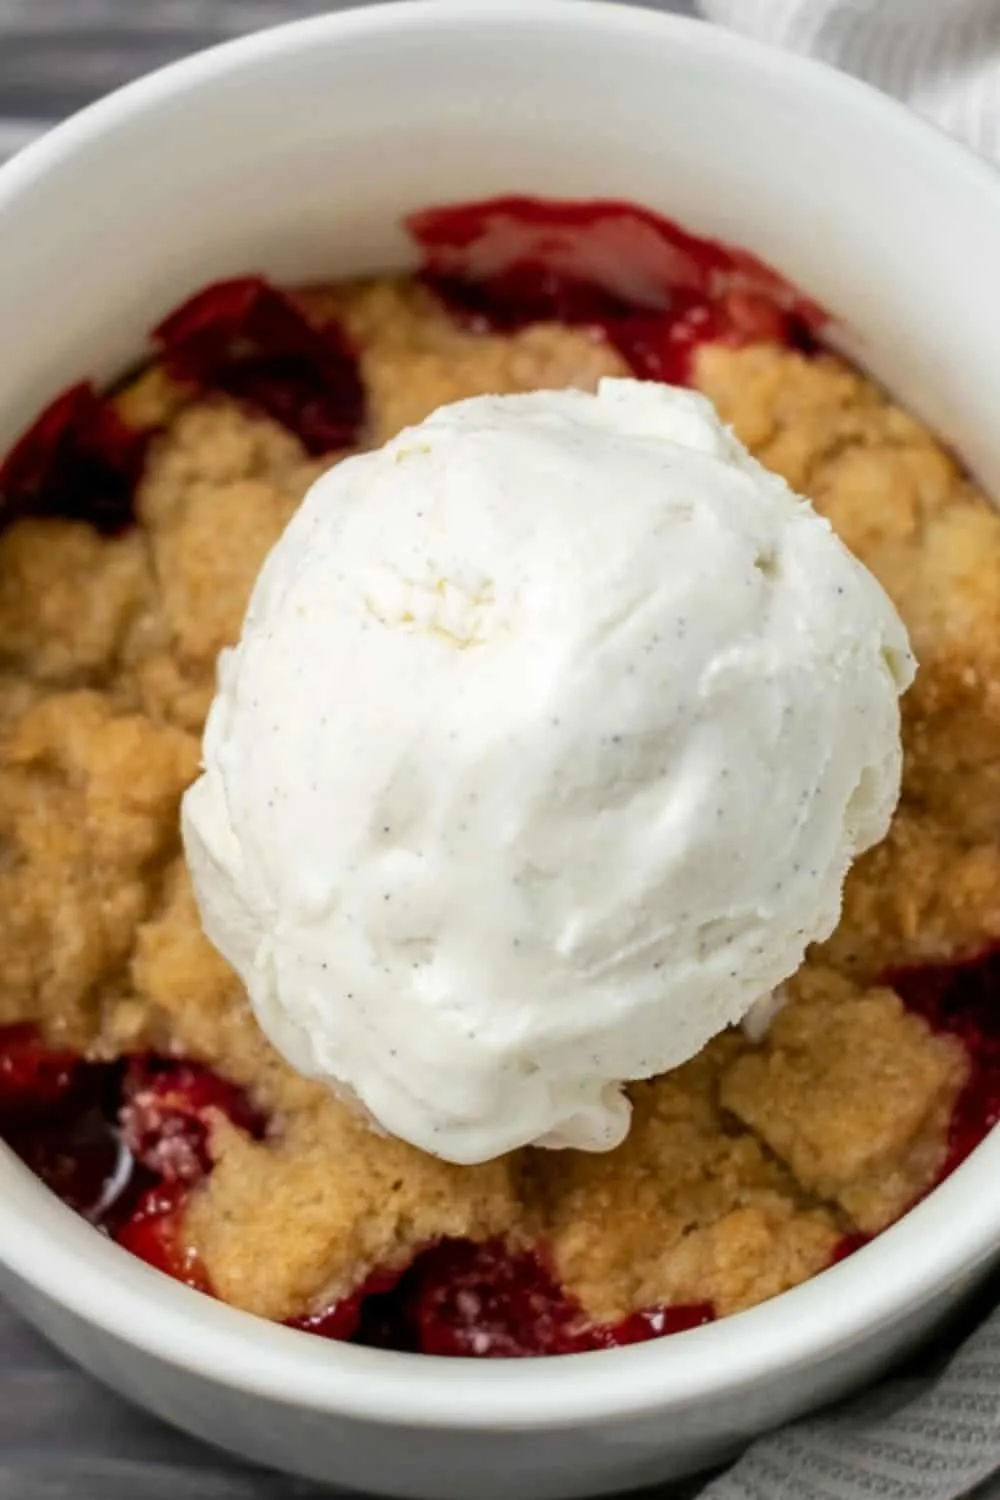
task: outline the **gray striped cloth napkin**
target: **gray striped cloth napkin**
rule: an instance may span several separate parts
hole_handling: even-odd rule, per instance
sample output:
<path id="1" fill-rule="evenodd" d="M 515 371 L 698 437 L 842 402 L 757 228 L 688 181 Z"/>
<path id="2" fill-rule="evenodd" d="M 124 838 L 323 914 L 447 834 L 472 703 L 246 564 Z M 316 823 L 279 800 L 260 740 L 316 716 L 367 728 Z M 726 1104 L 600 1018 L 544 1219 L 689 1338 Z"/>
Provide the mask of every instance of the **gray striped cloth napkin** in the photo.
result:
<path id="1" fill-rule="evenodd" d="M 768 42 L 812 55 L 852 73 L 899 98 L 983 154 L 1000 161 L 1000 0 L 700 0 L 699 8 L 706 17 Z"/>

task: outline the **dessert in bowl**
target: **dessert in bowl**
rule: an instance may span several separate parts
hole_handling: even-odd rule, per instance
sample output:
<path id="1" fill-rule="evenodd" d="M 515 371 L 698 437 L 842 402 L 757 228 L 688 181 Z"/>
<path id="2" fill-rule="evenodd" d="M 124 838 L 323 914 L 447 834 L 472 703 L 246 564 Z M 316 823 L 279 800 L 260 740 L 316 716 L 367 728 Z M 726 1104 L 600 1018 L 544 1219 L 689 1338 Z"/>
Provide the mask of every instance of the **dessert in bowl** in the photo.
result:
<path id="1" fill-rule="evenodd" d="M 148 250 L 148 290 L 127 313 L 100 265 L 60 338 L 43 336 L 11 402 L 0 577 L 6 656 L 9 973 L 4 1072 L 7 1137 L 32 1168 L 135 1255 L 243 1310 L 327 1336 L 305 1340 L 153 1278 L 89 1232 L 88 1249 L 119 1283 L 119 1311 L 151 1299 L 196 1321 L 200 1353 L 175 1379 L 149 1375 L 142 1331 L 132 1381 L 156 1409 L 210 1433 L 192 1389 L 207 1381 L 223 1440 L 305 1472 L 417 1494 L 460 1483 L 481 1462 L 490 1430 L 521 1427 L 519 1463 L 545 1472 L 553 1495 L 640 1480 L 693 1464 L 886 1359 L 905 1336 L 903 1309 L 929 1322 L 989 1251 L 989 1230 L 966 1205 L 947 1245 L 923 1256 L 904 1290 L 884 1283 L 894 1244 L 962 1197 L 963 1170 L 876 1244 L 845 1260 L 948 1175 L 992 1127 L 995 1098 L 990 949 L 995 941 L 990 578 L 997 523 L 982 492 L 925 425 L 824 346 L 844 336 L 820 304 L 862 324 L 870 285 L 858 250 L 854 298 L 821 256 L 752 213 L 724 214 L 731 141 L 702 141 L 668 192 L 655 190 L 609 125 L 600 172 L 577 157 L 571 133 L 535 173 L 520 158 L 516 123 L 490 163 L 455 157 L 389 202 L 286 232 L 199 209 L 202 255 Z M 767 466 L 807 493 L 895 600 L 922 668 L 904 705 L 905 789 L 889 838 L 854 868 L 838 932 L 808 958 L 763 1032 L 728 1032 L 679 1070 L 635 1086 L 629 1138 L 607 1155 L 522 1151 L 480 1165 L 454 1166 L 373 1133 L 322 1085 L 303 1080 L 269 1049 L 233 973 L 203 937 L 180 848 L 177 804 L 195 774 L 218 650 L 234 641 L 257 570 L 316 476 L 347 451 L 380 443 L 446 401 L 483 394 L 577 387 L 631 374 L 701 389 Z M 629 58 L 647 35 L 716 76 L 743 46 L 627 13 L 567 6 L 559 18 L 434 6 L 334 21 L 277 35 L 167 76 L 117 107 L 168 112 L 181 135 L 192 127 L 192 96 L 230 119 L 288 88 L 299 204 L 315 203 L 334 132 L 316 145 L 316 99 L 354 53 L 384 59 L 385 117 L 406 48 L 487 47 L 512 25 L 561 60 L 544 99 L 577 98 L 601 37 Z M 874 315 L 866 363 L 955 435 L 989 478 L 989 442 L 972 389 L 892 365 L 899 279 L 933 277 L 933 260 L 901 272 Z M 720 1399 L 711 1418 L 690 1418 L 691 1392 L 734 1384 L 733 1353 L 755 1318 L 777 1386 L 739 1421 Z M 654 242 L 674 254 L 666 307 L 594 281 L 592 248 L 612 227 L 618 267 Z M 349 1433 L 361 1407 L 365 1419 L 417 1428 L 410 1475 L 388 1452 L 359 1468 Z M 534 1416 L 518 1406 L 505 1364 L 476 1376 L 427 1355 L 586 1354 L 532 1363 Z M 886 109 L 885 152 L 933 151 L 919 126 L 822 74 L 837 113 Z M 358 278 L 366 268 L 402 260 L 395 227 L 431 201 L 467 201 L 459 214 L 418 215 L 412 229 L 427 258 L 418 272 Z M 74 390 L 33 426 L 32 417 L 70 377 L 111 375 L 140 352 L 148 325 L 157 326 L 155 359 L 123 383 Z M 841 1361 L 842 1316 L 813 1349 L 788 1347 L 789 1325 L 849 1296 L 851 1353 Z M 985 214 L 991 189 L 946 143 L 933 143 L 958 200 Z M 12 200 L 59 185 L 58 140 L 9 177 Z M 264 1365 L 287 1341 L 297 1383 L 278 1397 L 279 1433 L 250 1416 L 276 1389 Z M 28 1294 L 42 1324 L 112 1379 L 117 1365 L 95 1344 Z M 233 1321 L 263 1361 L 247 1380 L 218 1379 Z M 379 134 L 356 98 L 359 135 L 341 154 L 369 167 Z M 569 1455 L 585 1413 L 598 1421 L 593 1474 Z M 663 1381 L 672 1366 L 686 1419 L 667 1441 Z M 126 149 L 98 111 L 78 150 Z M 472 181 L 489 190 L 530 189 L 532 200 L 468 206 Z M 482 275 L 484 225 L 519 229 Z M 807 301 L 732 242 L 766 254 L 819 301 Z M 54 1209 L 11 1167 L 13 1187 L 49 1226 Z M 64 1254 L 76 1256 L 86 1227 L 57 1216 Z M 531 238 L 540 223 L 564 248 L 555 268 Z M 787 67 L 749 49 L 751 79 Z M 973 325 L 961 296 L 946 349 Z M 228 168 L 242 159 L 232 136 L 215 143 Z M 32 1269 L 15 1245 L 8 1259 L 23 1281 Z M 650 1349 L 595 1353 L 609 1345 L 652 1340 Z M 651 1381 L 648 1402 L 629 1394 L 629 1379 Z M 808 1391 L 791 1389 L 804 1360 L 813 1372 Z M 55 1298 L 87 1317 L 70 1285 Z M 359 1384 L 345 1414 L 341 1376 Z"/>
<path id="2" fill-rule="evenodd" d="M 984 571 L 1000 521 L 930 434 L 823 350 L 820 313 L 803 312 L 771 272 L 627 205 L 509 200 L 424 212 L 413 223 L 436 257 L 418 274 L 308 288 L 293 293 L 255 278 L 215 284 L 172 312 L 153 335 L 165 353 L 113 395 L 63 394 L 38 418 L 0 469 L 11 511 L 21 511 L 0 541 L 0 620 L 24 644 L 8 686 L 9 946 L 24 968 L 7 974 L 9 1026 L 0 1034 L 8 1083 L 7 1135 L 24 1160 L 89 1219 L 134 1253 L 235 1306 L 332 1336 L 426 1353 L 508 1355 L 574 1352 L 681 1329 L 765 1300 L 831 1265 L 922 1197 L 984 1135 L 996 1106 L 988 1009 L 998 853 L 955 813 L 955 724 L 927 705 L 989 649 L 990 616 L 977 620 L 959 663 L 936 623 L 967 604 L 968 582 L 937 577 L 924 533 L 884 547 L 925 490 L 947 531 L 973 526 Z M 317 472 L 403 431 L 385 453 L 390 482 L 403 461 L 411 469 L 434 438 L 434 423 L 414 426 L 448 397 L 593 387 L 602 376 L 601 400 L 635 403 L 669 360 L 673 378 L 715 394 L 726 417 L 792 449 L 788 476 L 811 486 L 863 559 L 867 550 L 924 647 L 920 680 L 906 701 L 903 804 L 884 843 L 899 767 L 848 762 L 848 784 L 871 785 L 877 845 L 847 879 L 846 910 L 827 944 L 799 964 L 809 936 L 828 937 L 831 918 L 808 930 L 748 996 L 766 995 L 773 1017 L 710 1024 L 631 1094 L 632 1125 L 590 1103 L 576 1129 L 617 1133 L 616 1150 L 515 1150 L 519 1094 L 500 1091 L 498 1120 L 474 1118 L 467 1134 L 442 1111 L 404 1100 L 402 1118 L 424 1128 L 424 1150 L 369 1127 L 327 1080 L 308 1081 L 302 1042 L 283 1060 L 257 1022 L 242 980 L 208 941 L 192 890 L 177 806 L 197 761 L 218 658 L 236 640 L 255 578 Z M 349 846 L 355 874 L 316 874 L 306 828 L 317 823 L 324 851 L 351 816 L 346 805 L 317 809 L 343 746 L 348 768 L 390 754 L 389 789 L 373 810 L 348 780 L 366 821 L 401 807 L 372 859 L 455 863 L 462 853 L 413 852 L 403 774 L 384 700 L 404 694 L 363 657 L 370 609 L 344 653 L 336 645 L 337 619 L 318 613 L 318 637 L 296 649 L 256 600 L 257 631 L 273 648 L 279 682 L 312 666 L 319 674 L 281 699 L 280 685 L 243 661 L 204 740 L 212 768 L 188 800 L 188 848 L 206 914 L 253 987 L 261 933 L 247 933 L 234 883 L 219 889 L 236 774 L 253 764 L 258 782 L 247 802 L 267 812 L 291 841 L 290 857 L 325 892 L 363 883 L 361 850 Z M 429 936 L 425 891 L 414 930 L 395 912 L 410 892 L 384 872 L 405 972 L 389 969 L 390 941 L 359 908 L 347 910 L 381 960 L 371 981 L 344 957 L 344 937 L 320 929 L 321 969 L 353 1011 L 435 963 L 459 963 L 445 932 Z M 800 792 L 799 765 L 758 749 L 742 698 L 729 807 L 714 774 L 706 810 L 687 780 L 674 798 L 713 823 L 744 809 L 767 843 L 779 842 L 774 871 L 762 877 L 785 891 L 821 845 L 785 846 L 774 787 L 767 817 L 740 775 L 759 752 L 791 790 L 797 824 L 808 792 Z M 682 980 L 672 960 L 685 935 L 672 923 L 662 947 L 633 924 L 638 904 L 669 905 L 670 890 L 635 886 L 636 841 L 602 844 L 601 877 L 629 889 L 630 943 L 639 945 L 654 1004 L 637 1046 L 643 1054 L 677 1026 L 661 1015 Z M 613 236 L 629 268 L 630 242 L 656 241 L 668 276 L 657 306 L 628 301 L 585 276 L 596 245 Z M 477 776 L 486 836 L 461 868 L 458 925 L 470 926 L 477 901 L 492 914 L 504 890 L 476 896 L 462 917 L 478 865 L 500 865 L 500 886 L 526 878 L 523 865 L 504 862 L 497 831 L 511 818 Z M 651 730 L 619 702 L 612 725 L 644 826 L 668 794 L 645 786 L 629 743 L 652 734 L 662 759 L 681 753 L 662 705 Z M 663 649 L 664 701 L 698 621 L 653 608 L 641 590 L 641 647 Z M 298 715 L 318 711 L 331 739 L 298 823 L 279 730 L 309 748 L 314 732 Z M 411 707 L 402 719 L 403 743 L 450 724 L 430 753 L 440 762 L 469 713 L 486 719 L 447 679 L 442 699 L 415 728 Z M 822 699 L 847 723 L 850 743 L 879 725 L 873 701 L 838 698 L 846 664 L 807 663 Z M 311 489 L 303 523 L 334 523 L 378 501 L 373 482 Z M 557 552 L 564 574 L 577 507 L 600 509 L 616 534 L 626 502 L 601 475 L 596 494 L 560 514 Z M 413 1087 L 421 1059 L 407 1043 L 436 1022 L 430 1008 L 402 1000 L 392 1048 Z M 428 1090 L 469 1089 L 473 1048 L 456 1061 L 440 1022 L 433 1045 L 447 1060 Z M 610 775 L 570 836 L 572 868 L 587 861 L 586 829 L 620 795 Z M 542 712 L 563 775 L 575 747 L 553 733 L 573 706 L 549 690 Z M 781 904 L 744 947 L 719 944 L 728 969 L 744 970 L 770 939 Z M 845 596 L 854 579 L 832 550 L 806 590 Z M 777 634 L 820 630 L 794 598 L 786 613 L 767 595 Z M 969 768 L 961 792 L 982 817 L 992 762 Z M 697 969 L 722 989 L 715 952 L 699 927 Z M 888 650 L 865 597 L 850 593 L 850 612 Z M 460 407 L 453 416 L 499 428 L 503 407 Z M 297 551 L 270 591 L 282 600 L 304 571 Z M 377 674 L 373 727 L 351 679 Z M 669 878 L 697 908 L 697 862 Z M 348 576 L 368 575 L 365 555 L 346 563 L 351 534 L 333 540 Z M 981 695 L 969 706 L 975 732 L 987 743 L 991 725 Z M 523 1011 L 537 970 L 528 964 L 511 982 Z M 745 853 L 757 902 L 767 849 Z M 226 745 L 223 720 L 251 715 L 240 740 Z M 475 473 L 468 464 L 456 503 L 467 515 Z M 477 933 L 491 966 L 501 966 L 491 928 Z M 486 989 L 493 975 L 462 972 L 462 988 Z M 682 474 L 684 500 L 714 471 Z M 775 640 L 764 641 L 770 681 L 781 669 Z M 773 570 L 792 575 L 797 563 L 774 546 Z M 747 690 L 758 703 L 769 689 L 755 666 Z M 293 926 L 288 967 L 311 941 Z M 836 760 L 832 729 L 806 730 Z M 661 582 L 678 541 L 653 554 Z M 294 969 L 288 1007 L 312 982 Z M 662 842 L 687 844 L 675 813 Z M 515 663 L 515 693 L 530 692 L 524 661 Z M 718 622 L 722 595 L 695 596 Z M 592 609 L 600 575 L 582 566 Z M 467 659 L 476 678 L 490 671 L 483 652 Z M 698 767 L 711 762 L 711 744 L 694 747 Z M 622 993 L 628 979 L 612 965 L 610 986 Z M 257 830 L 248 841 L 265 852 L 274 842 Z"/>

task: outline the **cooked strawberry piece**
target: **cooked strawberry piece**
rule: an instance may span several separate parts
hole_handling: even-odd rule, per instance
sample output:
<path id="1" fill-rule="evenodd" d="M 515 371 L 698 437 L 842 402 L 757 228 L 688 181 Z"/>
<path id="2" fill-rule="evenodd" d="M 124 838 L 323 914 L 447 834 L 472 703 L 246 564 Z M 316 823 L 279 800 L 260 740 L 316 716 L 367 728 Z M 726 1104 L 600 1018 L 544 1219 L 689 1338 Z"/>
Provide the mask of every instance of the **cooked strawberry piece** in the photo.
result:
<path id="1" fill-rule="evenodd" d="M 401 1332 L 398 1300 L 393 1295 L 404 1273 L 397 1272 L 375 1272 L 351 1295 L 318 1312 L 290 1321 L 287 1326 L 328 1339 L 359 1342 L 368 1345 L 398 1349 L 410 1348 Z"/>
<path id="2" fill-rule="evenodd" d="M 595 1325 L 588 1320 L 579 1305 L 560 1288 L 536 1254 L 509 1252 L 500 1241 L 477 1246 L 465 1241 L 444 1241 L 419 1257 L 399 1288 L 414 1335 L 412 1346 L 427 1354 L 474 1357 L 517 1357 L 574 1353 L 643 1341 L 709 1322 L 714 1314 L 708 1304 L 672 1309 L 653 1309 L 636 1314 L 617 1325 Z"/>
<path id="3" fill-rule="evenodd" d="M 184 1184 L 176 1183 L 154 1187 L 146 1192 L 131 1216 L 115 1235 L 115 1241 L 148 1264 L 193 1288 L 208 1293 L 211 1289 L 204 1271 L 192 1249 L 183 1242 L 183 1217 L 188 1189 Z"/>
<path id="4" fill-rule="evenodd" d="M 364 391 L 354 353 L 336 322 L 312 323 L 290 297 L 256 275 L 212 284 L 173 312 L 152 332 L 168 370 L 179 379 L 193 382 L 203 389 L 224 391 L 253 405 L 296 434 L 310 454 L 317 455 L 351 445 L 356 437 L 364 416 Z"/>
<path id="5" fill-rule="evenodd" d="M 456 314 L 479 327 L 510 330 L 541 319 L 598 327 L 640 377 L 683 383 L 689 380 L 691 355 L 699 344 L 720 341 L 735 345 L 767 339 L 810 349 L 827 316 L 754 256 L 689 233 L 651 211 L 618 202 L 547 202 L 519 196 L 427 210 L 412 216 L 407 225 L 424 252 L 424 277 Z"/>
<path id="6" fill-rule="evenodd" d="M 499 1241 L 477 1246 L 465 1241 L 446 1241 L 423 1255 L 414 1266 L 407 1294 L 421 1352 L 448 1356 L 513 1357 L 565 1352 L 576 1346 L 582 1322 L 579 1307 L 568 1299 L 532 1255 L 511 1255 Z"/>
<path id="7" fill-rule="evenodd" d="M 843 1236 L 837 1244 L 832 1257 L 831 1264 L 836 1264 L 848 1258 L 861 1249 L 871 1241 L 871 1236 L 860 1232 L 855 1232 Z"/>
<path id="8" fill-rule="evenodd" d="M 125 1074 L 119 1120 L 123 1140 L 139 1162 L 165 1182 L 194 1183 L 210 1169 L 208 1142 L 213 1118 L 223 1116 L 238 1128 L 259 1136 L 264 1124 L 241 1090 L 198 1064 L 172 1061 L 149 1056 L 132 1057 Z"/>
<path id="9" fill-rule="evenodd" d="M 52 402 L 17 443 L 0 466 L 0 518 L 5 522 L 24 514 L 86 521 L 106 536 L 117 533 L 135 521 L 134 496 L 143 466 L 149 435 L 127 428 L 108 399 L 98 395 L 89 381 L 71 387 Z"/>
<path id="10" fill-rule="evenodd" d="M 34 1025 L 22 1024 L 0 1029 L 0 1114 L 6 1115 L 15 1112 L 42 1112 L 67 1095 L 77 1082 L 82 1064 L 80 1056 L 69 1051 L 45 1047 Z"/>
<path id="11" fill-rule="evenodd" d="M 346 1339 L 365 1346 L 450 1357 L 519 1357 L 573 1353 L 640 1342 L 692 1328 L 711 1321 L 715 1313 L 709 1304 L 642 1311 L 616 1325 L 590 1324 L 578 1304 L 561 1290 L 535 1254 L 509 1252 L 500 1240 L 478 1245 L 464 1240 L 444 1240 L 420 1253 L 404 1273 L 374 1273 L 356 1293 L 321 1313 L 295 1321 L 289 1325 L 327 1338 Z"/>
<path id="12" fill-rule="evenodd" d="M 500 1244 L 472 1245 L 462 1241 L 446 1241 L 417 1264 L 412 1292 L 412 1313 L 423 1353 L 430 1355 L 461 1355 L 495 1359 L 564 1353 L 576 1344 L 580 1327 L 580 1310 L 560 1290 L 533 1256 L 511 1256 Z"/>
<path id="13" fill-rule="evenodd" d="M 586 1348 L 618 1347 L 647 1341 L 704 1326 L 715 1320 L 715 1312 L 711 1303 L 701 1302 L 648 1309 L 637 1312 L 617 1324 L 594 1328 L 590 1332 Z"/>

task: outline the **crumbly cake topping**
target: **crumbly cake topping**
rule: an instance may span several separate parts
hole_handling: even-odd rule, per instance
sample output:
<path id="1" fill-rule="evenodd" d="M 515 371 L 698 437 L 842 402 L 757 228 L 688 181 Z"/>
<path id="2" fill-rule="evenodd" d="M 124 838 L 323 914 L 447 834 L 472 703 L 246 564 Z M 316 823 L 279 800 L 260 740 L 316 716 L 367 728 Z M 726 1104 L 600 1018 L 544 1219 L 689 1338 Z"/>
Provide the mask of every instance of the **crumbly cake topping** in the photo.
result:
<path id="1" fill-rule="evenodd" d="M 224 396 L 200 397 L 153 366 L 117 399 L 131 425 L 155 430 L 137 500 L 139 528 L 110 540 L 71 520 L 20 520 L 0 536 L 0 815 L 5 837 L 0 914 L 7 963 L 0 984 L 0 1021 L 39 1020 L 50 1037 L 107 1058 L 147 1048 L 200 1061 L 247 1090 L 270 1124 L 260 1140 L 219 1118 L 210 1145 L 216 1166 L 190 1199 L 185 1230 L 219 1296 L 272 1318 L 298 1317 L 356 1289 L 374 1269 L 401 1266 L 422 1246 L 445 1235 L 539 1247 L 560 1281 L 594 1319 L 612 1320 L 649 1305 L 710 1302 L 723 1314 L 772 1296 L 826 1266 L 842 1236 L 881 1229 L 934 1181 L 946 1156 L 948 1120 L 968 1067 L 964 1049 L 908 1011 L 877 977 L 903 964 L 981 950 L 1000 939 L 1000 753 L 1000 521 L 933 438 L 864 379 L 836 361 L 762 345 L 700 350 L 695 381 L 758 456 L 811 498 L 892 595 L 910 630 L 922 669 L 905 707 L 905 792 L 890 838 L 851 873 L 841 928 L 789 986 L 786 1004 L 762 1042 L 730 1032 L 676 1073 L 632 1088 L 636 1122 L 625 1145 L 605 1156 L 527 1151 L 481 1167 L 454 1168 L 371 1132 L 325 1089 L 292 1073 L 261 1036 L 236 979 L 202 935 L 178 840 L 178 800 L 195 773 L 218 649 L 235 638 L 260 563 L 325 461 L 309 458 L 296 436 Z M 379 443 L 444 402 L 475 394 L 572 385 L 592 389 L 601 376 L 627 373 L 618 354 L 585 330 L 540 323 L 508 335 L 464 331 L 417 282 L 389 279 L 311 291 L 303 299 L 315 316 L 336 313 L 357 345 L 370 408 L 365 442 Z"/>

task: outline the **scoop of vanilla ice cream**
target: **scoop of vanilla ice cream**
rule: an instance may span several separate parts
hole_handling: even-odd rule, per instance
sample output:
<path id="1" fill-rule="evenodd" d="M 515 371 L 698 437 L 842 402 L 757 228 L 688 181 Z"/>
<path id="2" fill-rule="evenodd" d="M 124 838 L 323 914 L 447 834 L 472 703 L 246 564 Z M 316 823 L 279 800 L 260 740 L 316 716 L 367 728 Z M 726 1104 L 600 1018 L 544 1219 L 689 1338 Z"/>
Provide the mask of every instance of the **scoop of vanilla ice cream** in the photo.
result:
<path id="1" fill-rule="evenodd" d="M 477 398 L 442 409 L 380 450 L 342 462 L 318 481 L 263 568 L 238 647 L 224 655 L 204 745 L 204 773 L 184 799 L 186 849 L 207 934 L 241 975 L 262 1028 L 295 1068 L 358 1100 L 383 1129 L 447 1160 L 476 1163 L 527 1143 L 607 1150 L 627 1134 L 630 1108 L 620 1084 L 675 1068 L 774 989 L 835 926 L 849 862 L 885 834 L 899 791 L 899 696 L 914 674 L 905 631 L 884 592 L 812 509 L 748 456 L 701 397 L 655 384 L 605 379 L 596 395 L 572 392 Z"/>

